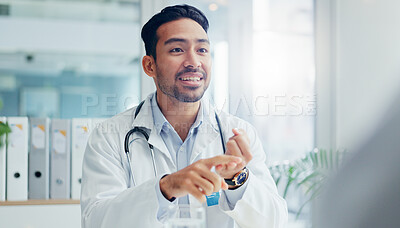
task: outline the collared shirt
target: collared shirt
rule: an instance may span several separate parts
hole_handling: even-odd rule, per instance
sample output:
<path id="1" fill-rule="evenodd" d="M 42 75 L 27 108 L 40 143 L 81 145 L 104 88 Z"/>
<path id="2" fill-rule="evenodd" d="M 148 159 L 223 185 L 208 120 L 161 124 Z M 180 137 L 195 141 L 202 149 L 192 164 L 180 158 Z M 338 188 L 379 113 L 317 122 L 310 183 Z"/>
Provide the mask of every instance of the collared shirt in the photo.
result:
<path id="1" fill-rule="evenodd" d="M 154 123 L 157 133 L 161 136 L 173 160 L 177 167 L 177 170 L 180 170 L 184 168 L 189 164 L 189 160 L 191 155 L 196 136 L 200 126 L 203 122 L 203 106 L 201 105 L 196 119 L 190 129 L 186 138 L 184 142 L 182 140 L 171 124 L 170 124 L 161 111 L 157 103 L 155 95 L 151 100 Z"/>
<path id="2" fill-rule="evenodd" d="M 193 125 L 192 125 L 186 138 L 183 142 L 171 124 L 170 124 L 161 111 L 157 103 L 156 96 L 156 92 L 151 99 L 151 104 L 152 112 L 155 128 L 163 140 L 171 156 L 175 163 L 178 171 L 190 165 L 190 159 L 199 128 L 203 124 L 211 124 L 209 120 L 209 116 L 204 114 L 204 110 L 202 102 L 201 103 L 196 119 Z M 225 191 L 229 204 L 232 209 L 238 200 L 242 198 L 248 182 L 247 182 L 242 186 L 235 190 L 231 190 Z M 157 217 L 160 218 L 164 209 L 168 207 L 171 203 L 162 195 L 159 184 L 156 185 L 156 190 L 160 207 L 158 212 Z M 178 198 L 178 204 L 189 204 L 189 196 L 185 196 Z"/>

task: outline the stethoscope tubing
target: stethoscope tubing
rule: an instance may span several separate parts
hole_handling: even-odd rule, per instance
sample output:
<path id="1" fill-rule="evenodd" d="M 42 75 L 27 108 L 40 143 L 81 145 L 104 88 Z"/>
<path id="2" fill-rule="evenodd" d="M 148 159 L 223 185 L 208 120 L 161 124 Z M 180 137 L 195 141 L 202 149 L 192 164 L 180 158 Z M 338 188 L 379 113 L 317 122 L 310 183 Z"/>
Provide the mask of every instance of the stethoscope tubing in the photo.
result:
<path id="1" fill-rule="evenodd" d="M 137 128 L 135 132 L 135 128 L 131 130 L 130 131 L 128 136 L 128 134 L 126 135 L 125 144 L 125 153 L 127 158 L 129 171 L 130 171 L 130 177 L 135 187 L 136 185 L 136 183 L 133 176 L 133 172 L 131 164 L 130 154 L 129 149 L 129 145 L 139 138 L 133 139 L 129 144 L 129 138 L 133 133 L 138 132 L 142 133 L 145 136 L 146 140 L 148 136 L 146 132 L 145 132 L 141 129 Z M 154 150 L 154 146 L 148 143 L 151 153 L 152 160 L 153 166 L 153 170 L 156 178 L 158 176 L 157 171 L 157 166 L 155 161 Z"/>
<path id="2" fill-rule="evenodd" d="M 125 137 L 124 146 L 125 153 L 127 158 L 129 168 L 130 176 L 134 186 L 136 186 L 136 183 L 134 177 L 131 163 L 129 147 L 130 143 L 129 139 L 131 135 L 137 132 L 142 134 L 146 140 L 150 149 L 155 177 L 157 177 L 158 176 L 156 163 L 155 161 L 154 148 L 152 144 L 148 143 L 149 137 L 148 133 L 144 130 L 138 127 L 135 127 L 129 131 L 128 132 Z M 225 146 L 222 129 L 221 127 L 220 120 L 216 112 L 215 111 L 215 116 L 219 130 L 219 132 L 223 149 L 223 150 L 224 155 L 226 150 Z M 134 118 L 135 120 L 140 111 L 144 103 L 144 101 L 142 101 L 137 107 L 135 113 Z M 137 138 L 131 141 L 132 142 L 140 138 Z"/>

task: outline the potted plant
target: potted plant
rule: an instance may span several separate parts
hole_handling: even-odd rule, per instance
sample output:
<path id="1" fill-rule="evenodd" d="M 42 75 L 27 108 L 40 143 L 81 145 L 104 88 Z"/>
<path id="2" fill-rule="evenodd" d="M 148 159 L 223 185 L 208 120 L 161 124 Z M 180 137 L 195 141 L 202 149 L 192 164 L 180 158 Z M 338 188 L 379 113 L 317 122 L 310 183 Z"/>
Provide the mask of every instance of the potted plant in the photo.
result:
<path id="1" fill-rule="evenodd" d="M 282 196 L 286 199 L 290 190 L 296 191 L 300 190 L 304 199 L 297 210 L 296 219 L 299 217 L 304 207 L 319 195 L 328 177 L 339 168 L 347 151 L 341 150 L 336 151 L 320 149 L 317 148 L 312 151 L 305 154 L 304 157 L 298 159 L 291 162 L 285 161 L 287 162 L 277 163 L 270 167 L 271 173 L 278 187 L 282 187 L 283 192 Z"/>

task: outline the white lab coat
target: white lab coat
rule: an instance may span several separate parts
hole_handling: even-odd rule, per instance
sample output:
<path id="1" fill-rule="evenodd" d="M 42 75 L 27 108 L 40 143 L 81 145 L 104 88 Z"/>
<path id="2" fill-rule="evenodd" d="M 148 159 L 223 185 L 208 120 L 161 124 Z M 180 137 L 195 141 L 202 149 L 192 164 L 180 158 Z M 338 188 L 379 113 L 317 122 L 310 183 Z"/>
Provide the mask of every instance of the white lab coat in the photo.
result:
<path id="1" fill-rule="evenodd" d="M 90 136 L 84 157 L 81 198 L 82 224 L 84 228 L 116 227 L 120 228 L 147 227 L 156 228 L 164 225 L 156 219 L 159 205 L 155 189 L 160 176 L 176 172 L 177 169 L 161 137 L 156 133 L 151 110 L 150 95 L 145 102 L 135 120 L 134 118 L 135 108 L 126 111 L 104 122 L 95 129 Z M 250 171 L 247 187 L 242 197 L 232 209 L 229 205 L 223 190 L 218 205 L 206 207 L 206 215 L 208 228 L 231 228 L 235 227 L 274 228 L 283 227 L 287 219 L 287 209 L 286 202 L 278 194 L 273 180 L 265 163 L 266 157 L 259 139 L 253 127 L 247 122 L 226 113 L 220 112 L 219 116 L 225 140 L 232 136 L 231 128 L 241 128 L 246 131 L 251 141 L 252 160 L 247 166 Z M 190 160 L 190 164 L 200 159 L 212 157 L 223 153 L 221 141 L 216 120 L 214 116 L 214 108 L 204 101 L 202 105 L 206 113 L 210 114 L 210 124 L 204 122 L 199 129 Z M 145 140 L 137 140 L 130 145 L 131 160 L 136 186 L 132 186 L 128 164 L 124 150 L 124 139 L 127 132 L 136 126 L 144 127 L 149 133 L 149 143 L 154 146 L 154 153 L 158 176 L 154 174 L 150 150 Z M 200 204 L 195 198 L 189 195 L 190 204 Z M 138 133 L 130 138 L 144 137 Z"/>

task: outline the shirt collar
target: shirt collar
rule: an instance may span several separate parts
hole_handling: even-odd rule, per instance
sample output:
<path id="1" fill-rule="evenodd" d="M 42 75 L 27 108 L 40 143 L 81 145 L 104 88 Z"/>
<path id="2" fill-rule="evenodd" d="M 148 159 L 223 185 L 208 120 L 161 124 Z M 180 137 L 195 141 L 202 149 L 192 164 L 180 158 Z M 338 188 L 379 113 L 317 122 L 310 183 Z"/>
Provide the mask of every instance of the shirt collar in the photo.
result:
<path id="1" fill-rule="evenodd" d="M 162 130 L 167 131 L 168 131 L 170 127 L 172 129 L 171 125 L 167 120 L 161 111 L 156 100 L 156 93 L 154 93 L 154 94 L 150 99 L 153 116 L 155 129 L 156 129 L 157 133 L 160 134 Z M 201 100 L 200 105 L 199 111 L 198 113 L 195 121 L 191 127 L 191 131 L 200 127 L 203 122 L 204 118 L 205 114 L 204 116 L 203 102 Z"/>

